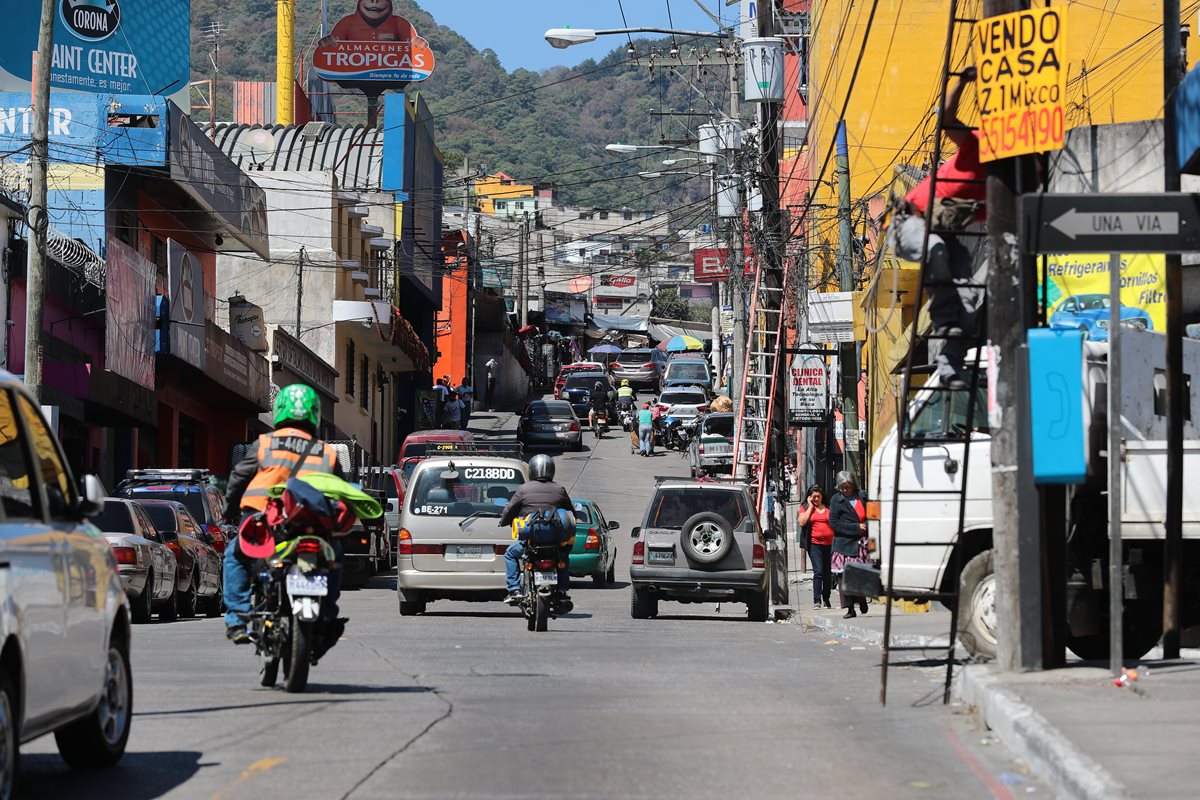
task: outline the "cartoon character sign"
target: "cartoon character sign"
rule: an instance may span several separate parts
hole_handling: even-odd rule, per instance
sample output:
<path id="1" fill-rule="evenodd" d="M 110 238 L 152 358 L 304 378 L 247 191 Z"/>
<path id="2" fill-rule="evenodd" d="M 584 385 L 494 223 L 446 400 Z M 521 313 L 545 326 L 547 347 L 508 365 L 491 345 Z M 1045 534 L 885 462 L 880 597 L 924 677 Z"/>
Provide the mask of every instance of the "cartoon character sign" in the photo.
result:
<path id="1" fill-rule="evenodd" d="M 434 70 L 434 56 L 426 41 L 419 37 L 409 21 L 393 14 L 392 0 L 358 0 L 355 11 L 338 21 L 330 34 L 319 41 L 313 56 L 314 71 L 325 80 L 343 83 L 363 82 L 402 83 L 426 80 Z"/>

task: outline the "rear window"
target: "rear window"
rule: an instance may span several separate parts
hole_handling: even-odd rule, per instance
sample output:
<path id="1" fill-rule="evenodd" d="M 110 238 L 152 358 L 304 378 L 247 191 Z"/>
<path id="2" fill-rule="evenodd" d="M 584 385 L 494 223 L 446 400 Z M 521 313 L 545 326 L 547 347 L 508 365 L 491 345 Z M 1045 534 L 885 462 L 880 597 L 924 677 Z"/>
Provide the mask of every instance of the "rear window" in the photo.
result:
<path id="1" fill-rule="evenodd" d="M 529 411 L 530 416 L 536 418 L 570 418 L 574 416 L 571 406 L 565 402 L 537 402 L 531 403 Z"/>
<path id="2" fill-rule="evenodd" d="M 177 518 L 174 509 L 168 506 L 142 506 L 159 532 L 177 533 L 179 526 Z"/>
<path id="3" fill-rule="evenodd" d="M 445 467 L 437 467 L 423 471 L 409 491 L 411 513 L 421 516 L 465 517 L 475 513 L 499 513 L 520 485 L 524 483 L 523 471 L 517 466 L 493 466 L 456 466 L 456 477 L 444 479 Z"/>
<path id="4" fill-rule="evenodd" d="M 668 487 L 660 489 L 652 501 L 647 526 L 655 528 L 681 529 L 688 518 L 702 512 L 713 512 L 723 516 L 734 529 L 741 525 L 746 516 L 746 505 L 741 491 L 714 489 L 674 488 Z"/>
<path id="5" fill-rule="evenodd" d="M 590 524 L 594 522 L 591 511 L 591 507 L 584 503 L 575 502 L 573 505 L 573 512 L 576 518 L 577 523 L 584 524 Z"/>
<path id="6" fill-rule="evenodd" d="M 205 512 L 205 499 L 200 487 L 190 486 L 149 485 L 145 486 L 133 486 L 118 490 L 120 496 L 138 500 L 168 500 L 182 503 L 198 520 L 205 520 L 209 517 Z M 174 522 L 169 530 L 175 530 Z"/>
<path id="7" fill-rule="evenodd" d="M 702 392 L 694 391 L 685 391 L 675 390 L 664 392 L 660 395 L 659 402 L 666 405 L 677 404 L 700 404 L 705 402 L 705 397 Z"/>
<path id="8" fill-rule="evenodd" d="M 111 533 L 136 533 L 135 527 L 128 508 L 125 503 L 108 501 L 104 503 L 102 512 L 91 518 L 92 523 L 102 532 Z"/>
<path id="9" fill-rule="evenodd" d="M 706 420 L 704 426 L 704 433 L 706 434 L 723 436 L 729 438 L 733 437 L 734 420 L 732 416 L 722 416 L 720 417 L 711 417 Z"/>
<path id="10" fill-rule="evenodd" d="M 708 380 L 709 374 L 705 364 L 698 362 L 672 362 L 668 367 L 665 377 L 670 380 L 695 380 L 699 382 L 703 382 Z"/>
<path id="11" fill-rule="evenodd" d="M 653 357 L 650 351 L 625 351 L 619 355 L 616 361 L 622 364 L 639 364 L 650 363 Z"/>
<path id="12" fill-rule="evenodd" d="M 592 388 L 598 381 L 607 387 L 607 381 L 606 377 L 594 374 L 590 375 L 573 375 L 567 378 L 565 385 L 567 389 L 588 388 Z"/>

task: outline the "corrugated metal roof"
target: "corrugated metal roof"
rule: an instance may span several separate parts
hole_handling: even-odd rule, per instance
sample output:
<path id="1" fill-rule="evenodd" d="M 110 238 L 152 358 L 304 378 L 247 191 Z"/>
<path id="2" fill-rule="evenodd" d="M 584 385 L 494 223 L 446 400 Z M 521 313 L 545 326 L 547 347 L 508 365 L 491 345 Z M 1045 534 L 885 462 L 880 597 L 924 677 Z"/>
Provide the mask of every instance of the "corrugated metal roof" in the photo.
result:
<path id="1" fill-rule="evenodd" d="M 314 122 L 300 126 L 217 124 L 214 142 L 243 169 L 249 173 L 257 171 L 321 171 L 334 169 L 341 187 L 346 189 L 379 191 L 381 183 L 381 165 L 383 153 L 383 131 L 378 128 L 364 133 L 366 125 L 340 126 L 322 122 Z M 274 155 L 254 156 L 243 141 L 248 132 L 266 129 L 276 141 Z"/>

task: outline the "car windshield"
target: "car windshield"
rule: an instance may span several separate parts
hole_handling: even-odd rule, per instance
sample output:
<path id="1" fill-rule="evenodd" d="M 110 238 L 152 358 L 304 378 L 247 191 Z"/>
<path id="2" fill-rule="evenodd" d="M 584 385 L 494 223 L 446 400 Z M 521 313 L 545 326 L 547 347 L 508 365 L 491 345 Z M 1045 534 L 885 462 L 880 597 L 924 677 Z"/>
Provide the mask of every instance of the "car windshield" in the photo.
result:
<path id="1" fill-rule="evenodd" d="M 200 486 L 143 485 L 126 487 L 117 492 L 122 496 L 137 500 L 169 500 L 183 503 L 197 520 L 205 520 L 208 516 L 205 512 L 204 498 Z M 169 530 L 176 530 L 173 526 Z"/>
<path id="2" fill-rule="evenodd" d="M 528 412 L 528 416 L 535 419 L 550 419 L 557 418 L 562 419 L 574 417 L 570 404 L 564 401 L 531 402 Z"/>
<path id="3" fill-rule="evenodd" d="M 422 516 L 465 517 L 478 512 L 500 512 L 517 489 L 524 481 L 522 470 L 514 466 L 481 465 L 477 466 L 460 465 L 451 473 L 445 465 L 424 470 L 416 479 L 416 484 L 410 491 L 412 513 Z"/>
<path id="4" fill-rule="evenodd" d="M 1091 294 L 1087 295 L 1081 295 L 1076 298 L 1079 310 L 1105 310 L 1110 308 L 1109 296 L 1101 294 Z"/>
<path id="5" fill-rule="evenodd" d="M 911 435 L 915 438 L 936 438 L 965 433 L 970 396 L 967 391 L 955 392 L 932 392 L 928 399 L 915 414 L 911 423 Z M 987 410 L 987 389 L 985 377 L 981 373 L 976 392 L 971 430 L 985 432 L 989 430 Z"/>
<path id="6" fill-rule="evenodd" d="M 694 515 L 703 512 L 714 512 L 726 519 L 733 528 L 740 527 L 747 514 L 742 492 L 736 490 L 683 487 L 665 487 L 660 489 L 652 501 L 648 518 L 648 527 L 655 528 L 681 529 L 686 521 Z"/>
<path id="7" fill-rule="evenodd" d="M 171 506 L 148 505 L 143 506 L 158 531 L 166 533 L 173 533 L 179 531 L 179 525 L 175 511 Z"/>
<path id="8" fill-rule="evenodd" d="M 590 524 L 594 521 L 592 515 L 590 506 L 586 503 L 578 502 L 573 502 L 573 512 L 578 524 Z"/>
<path id="9" fill-rule="evenodd" d="M 102 532 L 111 533 L 132 533 L 136 532 L 128 507 L 122 502 L 106 501 L 103 506 L 101 513 L 91 518 L 91 522 Z"/>
<path id="10" fill-rule="evenodd" d="M 651 362 L 652 358 L 651 351 L 624 351 L 617 357 L 616 361 L 622 364 L 642 364 Z"/>
<path id="11" fill-rule="evenodd" d="M 696 405 L 704 403 L 705 399 L 703 393 L 698 391 L 690 391 L 676 390 L 672 391 L 663 392 L 659 399 L 659 402 L 666 405 L 680 404 L 685 405 Z"/>
<path id="12" fill-rule="evenodd" d="M 577 389 L 584 388 L 591 389 L 598 381 L 608 387 L 607 377 L 602 375 L 594 374 L 578 374 L 568 377 L 565 386 L 568 389 Z"/>
<path id="13" fill-rule="evenodd" d="M 707 418 L 704 424 L 704 434 L 709 435 L 717 435 L 729 438 L 733 438 L 733 423 L 734 421 L 732 416 L 714 416 Z"/>
<path id="14" fill-rule="evenodd" d="M 666 377 L 670 380 L 693 380 L 702 382 L 708 380 L 708 373 L 705 365 L 701 363 L 691 362 L 675 362 L 669 365 Z"/>

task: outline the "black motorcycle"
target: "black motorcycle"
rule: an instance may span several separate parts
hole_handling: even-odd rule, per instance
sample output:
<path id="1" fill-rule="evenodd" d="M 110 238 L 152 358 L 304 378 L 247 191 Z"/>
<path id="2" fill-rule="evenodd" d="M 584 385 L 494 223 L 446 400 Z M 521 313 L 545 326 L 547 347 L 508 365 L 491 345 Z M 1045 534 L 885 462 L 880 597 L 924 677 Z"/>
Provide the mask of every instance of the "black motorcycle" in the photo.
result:
<path id="1" fill-rule="evenodd" d="M 636 424 L 636 413 L 632 398 L 618 398 L 617 413 L 623 431 L 628 433 L 633 430 Z"/>
<path id="2" fill-rule="evenodd" d="M 557 568 L 560 552 L 559 545 L 539 546 L 526 542 L 521 562 L 520 591 L 521 598 L 518 604 L 526 618 L 529 631 L 543 632 L 547 630 L 548 619 L 568 614 L 573 608 L 571 601 L 563 599 L 557 589 Z"/>

